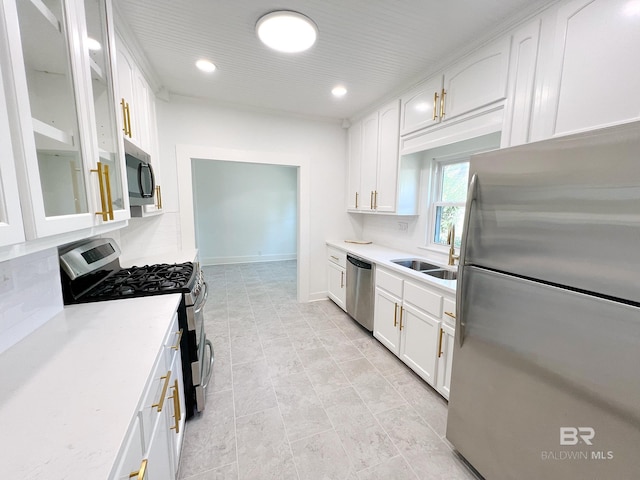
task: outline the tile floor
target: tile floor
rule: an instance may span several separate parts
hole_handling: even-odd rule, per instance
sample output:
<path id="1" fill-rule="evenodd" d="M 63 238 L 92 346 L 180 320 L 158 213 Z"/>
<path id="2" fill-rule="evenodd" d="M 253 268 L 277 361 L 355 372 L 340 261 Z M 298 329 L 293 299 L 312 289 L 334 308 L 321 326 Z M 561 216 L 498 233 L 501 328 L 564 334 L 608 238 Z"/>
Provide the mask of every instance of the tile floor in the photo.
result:
<path id="1" fill-rule="evenodd" d="M 329 300 L 305 304 L 296 302 L 296 261 L 204 267 L 210 293 L 206 309 L 206 328 L 215 348 L 215 363 L 205 411 L 187 423 L 179 473 L 182 480 L 317 479 L 374 480 L 436 479 L 440 480 L 477 479 L 444 440 L 447 404 L 440 396 L 341 310 Z"/>

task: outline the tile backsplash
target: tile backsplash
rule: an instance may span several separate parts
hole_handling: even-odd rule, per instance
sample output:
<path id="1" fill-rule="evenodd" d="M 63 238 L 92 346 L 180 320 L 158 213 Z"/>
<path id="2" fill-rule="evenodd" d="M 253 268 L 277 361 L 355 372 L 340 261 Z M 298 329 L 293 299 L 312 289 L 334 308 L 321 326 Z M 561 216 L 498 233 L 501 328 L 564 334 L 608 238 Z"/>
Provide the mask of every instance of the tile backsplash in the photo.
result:
<path id="1" fill-rule="evenodd" d="M 60 275 L 57 249 L 53 248 L 0 263 L 0 353 L 4 351 L 31 333 L 64 309 L 60 281 Z"/>

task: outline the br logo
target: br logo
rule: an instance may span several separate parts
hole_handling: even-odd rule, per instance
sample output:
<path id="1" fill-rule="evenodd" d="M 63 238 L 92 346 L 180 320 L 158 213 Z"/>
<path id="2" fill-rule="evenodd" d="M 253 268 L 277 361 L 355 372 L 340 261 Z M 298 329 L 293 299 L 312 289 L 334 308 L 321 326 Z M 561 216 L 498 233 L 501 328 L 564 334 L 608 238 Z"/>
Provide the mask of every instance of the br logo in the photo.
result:
<path id="1" fill-rule="evenodd" d="M 578 443 L 583 442 L 587 445 L 592 445 L 592 440 L 595 435 L 595 430 L 590 427 L 560 427 L 560 445 L 577 445 Z"/>

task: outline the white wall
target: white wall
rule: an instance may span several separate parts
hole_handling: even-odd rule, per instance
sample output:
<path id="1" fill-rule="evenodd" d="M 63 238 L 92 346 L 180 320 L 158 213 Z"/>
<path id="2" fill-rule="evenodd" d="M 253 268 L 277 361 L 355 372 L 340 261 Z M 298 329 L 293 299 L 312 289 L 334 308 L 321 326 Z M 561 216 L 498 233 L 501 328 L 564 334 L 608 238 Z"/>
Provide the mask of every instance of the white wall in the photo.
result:
<path id="1" fill-rule="evenodd" d="M 200 100 L 183 97 L 172 97 L 170 102 L 158 101 L 157 106 L 164 213 L 161 228 L 149 219 L 134 222 L 136 231 L 132 236 L 129 227 L 121 232 L 120 238 L 125 255 L 130 258 L 144 256 L 144 244 L 170 252 L 181 246 L 175 244 L 175 238 L 182 238 L 178 225 L 169 235 L 166 229 L 175 223 L 171 216 L 180 216 L 177 179 L 176 145 L 214 146 L 220 148 L 272 152 L 307 158 L 310 170 L 309 217 L 309 299 L 323 298 L 326 294 L 326 239 L 352 238 L 359 236 L 362 220 L 350 218 L 345 209 L 346 131 L 339 124 L 213 105 Z"/>
<path id="2" fill-rule="evenodd" d="M 195 214 L 196 242 L 202 264 L 234 263 L 291 259 L 296 259 L 297 225 L 297 167 L 195 159 L 192 162 L 193 193 Z"/>

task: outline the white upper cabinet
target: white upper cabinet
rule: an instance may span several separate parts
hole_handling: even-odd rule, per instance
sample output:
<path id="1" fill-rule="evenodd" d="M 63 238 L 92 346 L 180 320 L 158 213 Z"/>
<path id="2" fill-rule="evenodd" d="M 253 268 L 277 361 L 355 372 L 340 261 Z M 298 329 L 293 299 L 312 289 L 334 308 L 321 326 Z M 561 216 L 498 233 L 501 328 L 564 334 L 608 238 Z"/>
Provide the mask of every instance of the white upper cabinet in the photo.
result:
<path id="1" fill-rule="evenodd" d="M 362 198 L 360 176 L 362 157 L 362 122 L 357 122 L 350 127 L 348 131 L 348 161 L 347 184 L 347 210 L 355 210 L 359 209 L 362 203 Z"/>
<path id="2" fill-rule="evenodd" d="M 398 101 L 394 101 L 379 111 L 378 126 L 378 148 L 377 179 L 375 194 L 375 210 L 381 212 L 392 212 L 396 211 L 397 190 L 398 185 L 399 147 L 399 114 L 400 110 Z"/>
<path id="3" fill-rule="evenodd" d="M 107 26 L 107 2 L 87 2 L 87 12 L 91 17 L 92 34 L 101 48 L 101 54 L 91 56 L 84 2 L 77 0 L 8 0 L 2 3 L 2 27 L 8 40 L 8 50 L 3 53 L 3 70 L 11 71 L 11 83 L 4 88 L 12 99 L 9 109 L 26 236 L 27 240 L 80 230 L 128 218 L 128 203 L 123 194 L 124 178 L 121 149 L 114 136 L 115 108 L 112 93 L 109 33 Z M 97 123 L 101 124 L 100 131 L 103 137 L 102 148 L 98 139 Z"/>
<path id="4" fill-rule="evenodd" d="M 444 120 L 449 120 L 497 102 L 506 98 L 506 91 L 511 38 L 508 36 L 484 48 L 458 62 L 452 67 L 444 72 L 444 86 L 442 106 L 439 116 Z"/>
<path id="5" fill-rule="evenodd" d="M 11 134 L 9 126 L 9 120 L 6 109 L 1 109 L 0 114 L 0 156 L 0 247 L 22 242 L 25 240 L 15 167 L 14 162 L 14 152 L 12 146 Z M 6 105 L 2 66 L 0 63 L 0 105 Z"/>
<path id="6" fill-rule="evenodd" d="M 501 148 L 528 143 L 530 139 L 530 129 L 531 125 L 537 60 L 541 21 L 537 18 L 536 20 L 516 30 L 513 35 L 509 73 L 507 100 L 505 108 L 504 123 L 501 138 Z"/>
<path id="7" fill-rule="evenodd" d="M 399 159 L 399 122 L 400 106 L 397 100 L 390 103 L 352 126 L 349 131 L 349 156 L 347 206 L 348 210 L 366 212 L 378 212 L 399 213 L 396 207 L 397 203 Z"/>
<path id="8" fill-rule="evenodd" d="M 161 179 L 155 105 L 155 96 L 142 71 L 135 62 L 132 55 L 120 37 L 116 37 L 117 51 L 118 91 L 118 101 L 120 108 L 121 133 L 125 141 L 125 151 L 134 150 L 140 150 L 149 156 L 155 177 L 154 204 L 131 207 L 131 215 L 135 217 L 145 217 L 163 213 Z"/>
<path id="9" fill-rule="evenodd" d="M 118 37 L 117 44 L 117 61 L 119 100 L 121 109 L 122 131 L 126 139 L 147 153 L 151 153 L 151 137 L 150 132 L 151 118 L 150 97 L 151 91 L 141 71 L 135 63 L 131 54 L 127 49 L 122 41 Z"/>
<path id="10" fill-rule="evenodd" d="M 558 10 L 553 61 L 549 86 L 551 94 L 548 104 L 549 108 L 543 121 L 552 128 L 545 136 L 560 135 L 640 119 L 640 63 L 634 57 L 640 43 L 640 17 L 636 3 L 625 0 L 575 0 L 565 4 Z"/>
<path id="11" fill-rule="evenodd" d="M 362 124 L 362 146 L 361 169 L 361 190 L 363 197 L 360 209 L 367 210 L 375 210 L 375 201 L 374 196 L 377 189 L 378 139 L 379 141 L 379 111 L 363 119 Z"/>
<path id="12" fill-rule="evenodd" d="M 401 119 L 400 134 L 404 135 L 438 123 L 440 122 L 440 97 L 442 89 L 443 81 L 441 74 L 426 81 L 401 99 Z"/>
<path id="13" fill-rule="evenodd" d="M 508 67 L 511 37 L 509 36 L 491 44 L 462 59 L 441 74 L 431 78 L 409 93 L 401 98 L 401 135 L 409 134 L 430 126 L 453 119 L 506 99 Z"/>
<path id="14" fill-rule="evenodd" d="M 97 140 L 98 157 L 103 169 L 106 165 L 109 169 L 109 186 L 108 191 L 115 220 L 125 220 L 129 218 L 129 208 L 128 191 L 126 187 L 126 170 L 123 160 L 123 146 L 121 137 L 118 132 L 116 110 L 116 102 L 114 82 L 114 73 L 115 65 L 113 52 L 115 47 L 113 34 L 110 32 L 112 15 L 110 3 L 100 0 L 84 0 L 84 8 L 87 32 L 87 38 L 99 42 L 101 48 L 87 46 L 91 75 L 91 90 L 93 98 L 93 115 L 94 121 L 90 124 L 96 128 L 94 136 Z"/>

